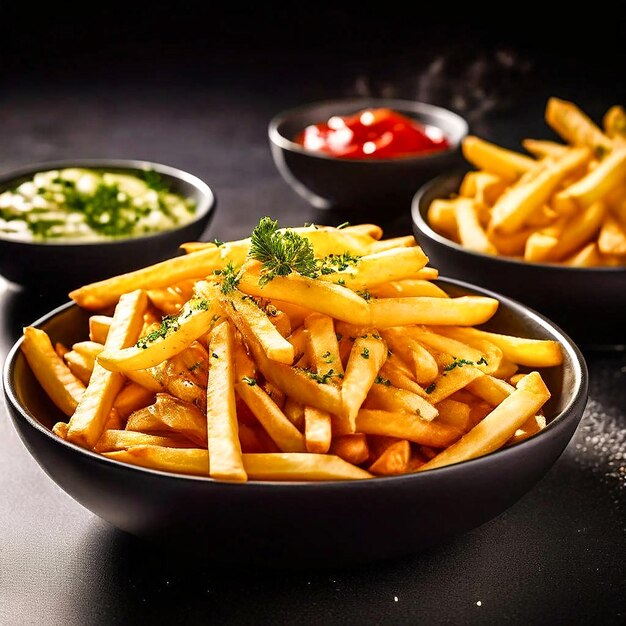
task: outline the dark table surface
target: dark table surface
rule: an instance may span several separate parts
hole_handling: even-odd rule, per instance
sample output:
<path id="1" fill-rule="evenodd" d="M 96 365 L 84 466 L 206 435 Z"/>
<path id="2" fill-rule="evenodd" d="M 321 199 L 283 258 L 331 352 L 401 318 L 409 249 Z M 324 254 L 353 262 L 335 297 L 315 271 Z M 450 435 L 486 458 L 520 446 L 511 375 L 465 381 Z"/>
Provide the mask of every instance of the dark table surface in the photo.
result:
<path id="1" fill-rule="evenodd" d="M 585 352 L 590 375 L 589 403 L 579 429 L 561 458 L 532 490 L 501 516 L 445 544 L 405 559 L 334 571 L 224 571 L 201 562 L 181 564 L 172 554 L 156 553 L 83 509 L 45 476 L 19 439 L 3 406 L 0 410 L 0 624 L 125 624 L 144 623 L 343 624 L 624 623 L 626 616 L 626 358 L 625 352 Z M 65 24 L 45 41 L 41 24 L 27 45 L 15 34 L 7 39 L 0 94 L 0 171 L 39 161 L 80 156 L 141 158 L 181 167 L 207 180 L 218 196 L 218 210 L 204 237 L 226 240 L 246 236 L 261 216 L 272 215 L 284 226 L 359 220 L 355 215 L 327 215 L 311 208 L 285 185 L 273 165 L 266 136 L 268 120 L 278 110 L 313 99 L 363 94 L 416 98 L 451 107 L 469 117 L 472 132 L 514 148 L 524 136 L 551 137 L 542 117 L 546 99 L 553 95 L 573 99 L 597 121 L 611 104 L 626 103 L 626 84 L 616 82 L 601 53 L 566 54 L 568 38 L 549 39 L 540 31 L 544 46 L 534 47 L 525 35 L 484 42 L 484 32 L 474 29 L 440 30 L 451 37 L 385 39 L 379 32 L 369 46 L 347 29 L 342 41 L 323 40 L 321 48 L 303 46 L 293 34 L 281 45 L 261 45 L 259 35 L 247 44 L 241 32 L 232 43 L 224 32 L 216 45 L 209 45 L 197 27 L 186 41 L 144 36 L 136 40 L 123 30 L 108 57 L 86 32 L 79 37 Z M 68 298 L 64 291 L 27 290 L 1 283 L 0 348 L 5 355 L 25 325 Z M 388 235 L 411 233 L 408 207 L 391 207 L 379 220 Z M 223 14 L 221 23 L 229 33 L 238 24 L 235 14 Z M 615 70 L 617 46 L 604 47 Z M 190 24 L 173 21 L 173 30 Z"/>

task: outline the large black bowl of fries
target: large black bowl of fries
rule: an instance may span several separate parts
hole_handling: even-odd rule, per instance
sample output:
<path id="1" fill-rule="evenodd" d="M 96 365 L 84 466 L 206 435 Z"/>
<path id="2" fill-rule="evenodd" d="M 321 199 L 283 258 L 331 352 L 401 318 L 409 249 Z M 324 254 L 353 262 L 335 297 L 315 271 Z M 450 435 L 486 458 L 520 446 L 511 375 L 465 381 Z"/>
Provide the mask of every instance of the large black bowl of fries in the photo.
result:
<path id="1" fill-rule="evenodd" d="M 377 226 L 281 228 L 264 217 L 248 239 L 216 245 L 199 243 L 184 257 L 101 281 L 73 290 L 70 301 L 29 325 L 6 359 L 3 375 L 5 399 L 18 433 L 41 468 L 77 502 L 123 531 L 184 554 L 224 563 L 293 567 L 347 565 L 412 554 L 463 533 L 501 514 L 539 481 L 565 449 L 579 423 L 587 400 L 587 370 L 577 346 L 552 322 L 516 301 L 457 280 L 440 278 L 412 236 L 385 239 Z"/>
<path id="2" fill-rule="evenodd" d="M 415 236 L 435 266 L 446 276 L 475 283 L 523 302 L 556 322 L 584 347 L 624 347 L 623 317 L 626 307 L 626 151 L 622 127 L 626 127 L 626 114 L 621 107 L 612 107 L 604 117 L 602 130 L 572 103 L 551 97 L 546 108 L 546 120 L 552 129 L 561 135 L 562 141 L 526 139 L 522 142 L 527 154 L 507 149 L 474 136 L 466 137 L 462 146 L 468 168 L 439 176 L 422 186 L 413 198 L 412 215 Z"/>
<path id="3" fill-rule="evenodd" d="M 0 174 L 0 274 L 11 282 L 45 291 L 65 291 L 89 282 L 127 271 L 171 257 L 182 243 L 201 238 L 212 218 L 216 207 L 215 193 L 205 182 L 191 173 L 170 165 L 135 159 L 82 158 L 34 163 Z"/>

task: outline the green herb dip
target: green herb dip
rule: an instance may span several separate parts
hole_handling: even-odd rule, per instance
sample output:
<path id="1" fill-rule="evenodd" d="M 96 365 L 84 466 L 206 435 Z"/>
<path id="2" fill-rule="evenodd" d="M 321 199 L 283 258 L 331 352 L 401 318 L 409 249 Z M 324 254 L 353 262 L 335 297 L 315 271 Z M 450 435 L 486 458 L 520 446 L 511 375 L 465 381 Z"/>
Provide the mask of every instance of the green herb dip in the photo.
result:
<path id="1" fill-rule="evenodd" d="M 0 237 L 29 241 L 53 240 L 57 241 L 94 240 L 134 237 L 172 229 L 191 221 L 194 217 L 196 206 L 193 200 L 172 192 L 158 173 L 152 170 L 130 174 L 126 174 L 87 169 L 70 168 L 41 172 L 14 188 L 0 193 Z"/>

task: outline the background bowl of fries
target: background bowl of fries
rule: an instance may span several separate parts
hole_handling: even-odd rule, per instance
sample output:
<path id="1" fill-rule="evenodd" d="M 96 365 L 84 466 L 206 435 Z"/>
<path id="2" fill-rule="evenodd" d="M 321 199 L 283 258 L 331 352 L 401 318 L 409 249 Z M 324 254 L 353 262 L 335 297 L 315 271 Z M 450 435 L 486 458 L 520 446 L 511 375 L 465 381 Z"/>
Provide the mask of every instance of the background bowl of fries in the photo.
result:
<path id="1" fill-rule="evenodd" d="M 192 558 L 205 558 L 232 565 L 250 564 L 286 567 L 335 566 L 355 564 L 416 553 L 488 521 L 510 507 L 544 475 L 567 446 L 581 418 L 587 399 L 587 376 L 585 362 L 575 345 L 552 323 L 515 302 L 458 281 L 442 279 L 432 283 L 450 298 L 477 297 L 499 298 L 499 309 L 483 327 L 486 331 L 546 341 L 563 349 L 561 363 L 540 369 L 551 396 L 542 410 L 545 420 L 540 430 L 489 454 L 432 470 L 354 480 L 358 468 L 352 469 L 348 479 L 329 480 L 315 464 L 322 455 L 306 455 L 315 462 L 307 463 L 309 476 L 299 467 L 299 479 L 252 479 L 251 471 L 262 472 L 260 456 L 286 464 L 289 455 L 253 454 L 245 456 L 250 477 L 246 483 L 221 481 L 202 476 L 184 475 L 144 461 L 142 467 L 124 462 L 125 450 L 106 456 L 58 436 L 55 425 L 66 418 L 41 389 L 22 351 L 24 339 L 18 341 L 6 360 L 3 379 L 6 402 L 18 433 L 36 461 L 57 484 L 82 505 L 120 529 Z M 78 347 L 102 321 L 74 303 L 67 303 L 33 323 L 32 327 L 46 333 L 52 343 Z M 162 454 L 171 455 L 172 448 L 162 448 Z M 359 360 L 368 365 L 374 357 L 368 358 Z M 454 373 L 464 375 L 465 370 L 456 368 Z M 380 339 L 363 338 L 373 344 Z M 534 360 L 531 340 L 529 356 Z M 416 418 L 406 414 L 402 421 Z M 516 411 L 512 404 L 507 413 Z"/>
<path id="2" fill-rule="evenodd" d="M 462 148 L 468 165 L 475 166 L 440 176 L 425 184 L 413 198 L 412 213 L 415 237 L 443 275 L 475 283 L 518 300 L 539 311 L 557 323 L 579 343 L 587 347 L 619 347 L 624 345 L 623 318 L 626 304 L 626 142 L 621 129 L 626 128 L 626 115 L 621 107 L 613 107 L 605 114 L 603 131 L 572 103 L 552 98 L 546 108 L 546 121 L 565 141 L 525 139 L 522 143 L 528 154 L 506 149 L 473 136 L 465 137 Z"/>
<path id="3" fill-rule="evenodd" d="M 69 168 L 91 169 L 122 174 L 139 174 L 150 171 L 173 192 L 195 201 L 195 213 L 191 220 L 174 228 L 140 236 L 123 236 L 109 239 L 56 241 L 52 239 L 40 241 L 19 240 L 0 236 L 0 272 L 7 280 L 24 285 L 34 286 L 43 291 L 68 290 L 85 283 L 135 269 L 149 263 L 153 263 L 175 255 L 182 243 L 200 238 L 212 219 L 216 205 L 216 200 L 213 190 L 203 181 L 194 175 L 173 166 L 141 160 L 92 158 L 44 162 L 22 167 L 0 176 L 0 191 L 14 188 L 39 172 Z"/>
<path id="4" fill-rule="evenodd" d="M 411 199 L 417 188 L 429 179 L 459 164 L 462 160 L 459 147 L 461 140 L 468 132 L 468 123 L 455 112 L 430 104 L 407 99 L 369 98 L 343 98 L 307 104 L 278 114 L 271 120 L 268 131 L 272 155 L 279 172 L 294 191 L 318 209 L 337 209 L 355 211 L 401 208 L 410 206 Z M 398 158 L 374 159 L 356 159 L 340 158 L 306 149 L 294 141 L 294 137 L 308 125 L 320 123 L 333 116 L 349 115 L 366 108 L 388 108 L 421 122 L 438 128 L 449 138 L 450 149 Z"/>

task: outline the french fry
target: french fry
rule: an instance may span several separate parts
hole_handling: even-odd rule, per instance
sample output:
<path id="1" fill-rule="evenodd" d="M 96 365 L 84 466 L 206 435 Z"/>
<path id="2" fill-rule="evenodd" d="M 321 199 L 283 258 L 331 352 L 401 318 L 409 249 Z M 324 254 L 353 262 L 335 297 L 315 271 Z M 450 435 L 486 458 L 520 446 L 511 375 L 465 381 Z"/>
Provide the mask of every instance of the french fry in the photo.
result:
<path id="1" fill-rule="evenodd" d="M 261 310 L 251 298 L 238 290 L 234 289 L 227 294 L 219 293 L 218 298 L 227 314 L 244 337 L 248 337 L 252 334 L 268 359 L 288 364 L 294 363 L 294 349 L 292 344 L 280 334 L 265 312 Z"/>
<path id="2" fill-rule="evenodd" d="M 522 146 L 532 154 L 535 158 L 557 158 L 561 156 L 566 152 L 568 148 L 567 146 L 554 141 L 546 140 L 540 140 L 527 138 L 522 140 Z"/>
<path id="3" fill-rule="evenodd" d="M 126 419 L 131 413 L 141 408 L 154 403 L 155 399 L 155 392 L 140 385 L 130 380 L 121 390 L 118 394 L 114 402 L 113 406 L 122 418 Z"/>
<path id="4" fill-rule="evenodd" d="M 619 105 L 614 105 L 607 110 L 602 121 L 605 133 L 610 139 L 623 139 L 626 135 L 626 112 L 623 106 Z"/>
<path id="5" fill-rule="evenodd" d="M 578 106 L 571 102 L 551 96 L 548 101 L 545 112 L 546 122 L 567 142 L 573 145 L 587 146 L 593 149 L 602 149 L 609 152 L 613 146 L 611 141 L 591 120 Z"/>
<path id="6" fill-rule="evenodd" d="M 453 360 L 450 364 L 445 367 L 442 372 L 432 384 L 426 390 L 429 395 L 429 400 L 435 405 L 478 378 L 484 376 L 484 372 L 477 368 L 471 365 L 461 365 L 459 361 Z M 460 364 L 452 369 L 450 369 L 455 363 Z"/>
<path id="7" fill-rule="evenodd" d="M 91 315 L 89 319 L 89 339 L 94 342 L 104 344 L 109 331 L 110 325 L 112 321 L 112 317 L 104 315 Z"/>
<path id="8" fill-rule="evenodd" d="M 359 337 L 355 341 L 350 354 L 341 390 L 341 411 L 339 416 L 345 432 L 339 434 L 345 434 L 355 432 L 355 421 L 358 412 L 377 376 L 387 356 L 387 346 L 378 333 L 374 333 Z"/>
<path id="9" fill-rule="evenodd" d="M 380 382 L 371 386 L 366 399 L 363 405 L 364 408 L 372 408 L 395 412 L 403 411 L 418 416 L 427 421 L 431 421 L 437 417 L 439 410 L 419 395 L 411 391 Z"/>
<path id="10" fill-rule="evenodd" d="M 444 234 L 448 237 L 455 240 L 458 238 L 458 230 L 456 218 L 455 199 L 440 198 L 436 198 L 429 204 L 427 215 L 427 221 L 436 231 Z"/>
<path id="11" fill-rule="evenodd" d="M 463 296 L 455 298 L 409 297 L 405 298 L 387 298 L 370 301 L 370 324 L 378 328 L 386 328 L 394 326 L 423 325 L 461 325 L 474 326 L 484 323 L 493 316 L 498 306 L 498 301 L 492 298 L 481 296 Z"/>
<path id="12" fill-rule="evenodd" d="M 412 235 L 405 235 L 372 242 L 369 253 L 372 254 L 392 249 L 404 247 L 413 247 L 417 245 L 416 238 Z"/>
<path id="13" fill-rule="evenodd" d="M 478 211 L 478 206 L 474 200 L 469 198 L 458 198 L 455 204 L 455 213 L 458 230 L 458 236 L 460 241 L 463 246 L 476 252 L 493 255 L 497 253 L 497 249 L 490 241 L 480 222 Z"/>
<path id="14" fill-rule="evenodd" d="M 519 382 L 516 390 L 470 431 L 418 469 L 418 472 L 441 467 L 482 456 L 499 448 L 511 438 L 520 426 L 537 413 L 550 396 L 550 393 L 537 372 L 532 372 Z"/>
<path id="15" fill-rule="evenodd" d="M 361 409 L 358 413 L 356 420 L 356 431 L 370 435 L 381 435 L 405 439 L 421 444 L 442 448 L 450 445 L 461 436 L 461 431 L 456 428 L 435 420 L 428 422 L 415 415 L 403 412 L 393 412 L 381 410 Z"/>
<path id="16" fill-rule="evenodd" d="M 626 176 L 626 146 L 614 150 L 600 162 L 598 166 L 555 195 L 551 205 L 558 213 L 570 214 L 579 209 L 585 209 L 602 200 L 614 189 L 620 185 Z"/>
<path id="17" fill-rule="evenodd" d="M 95 361 L 73 350 L 71 350 L 65 354 L 63 359 L 72 373 L 82 382 L 85 387 L 88 385 L 92 374 Z"/>
<path id="18" fill-rule="evenodd" d="M 588 161 L 591 155 L 589 149 L 582 147 L 570 149 L 559 159 L 542 162 L 541 166 L 522 177 L 515 185 L 510 187 L 496 202 L 492 209 L 490 224 L 490 229 L 503 234 L 510 234 L 516 231 L 535 213 L 544 206 L 564 179 L 573 172 L 583 167 Z"/>
<path id="19" fill-rule="evenodd" d="M 592 267 L 602 265 L 602 256 L 600 253 L 597 242 L 592 241 L 586 245 L 577 252 L 564 260 L 563 264 L 574 267 Z"/>
<path id="20" fill-rule="evenodd" d="M 471 171 L 466 173 L 462 180 L 459 192 L 460 195 L 468 198 L 472 198 L 480 205 L 486 205 L 491 206 L 506 188 L 507 184 L 503 179 L 496 175 L 486 171 Z"/>
<path id="21" fill-rule="evenodd" d="M 367 302 L 352 291 L 340 285 L 312 279 L 296 274 L 279 277 L 264 285 L 259 283 L 261 263 L 255 261 L 246 263 L 245 270 L 239 283 L 239 289 L 250 295 L 272 298 L 303 305 L 310 309 L 355 324 L 369 324 L 369 308 Z"/>
<path id="22" fill-rule="evenodd" d="M 411 366 L 411 373 L 416 382 L 427 385 L 433 382 L 438 374 L 438 365 L 436 361 L 429 351 L 424 348 L 418 341 L 409 334 L 410 329 L 406 327 L 393 327 L 381 331 L 383 337 L 392 353 L 399 356 L 403 361 Z"/>
<path id="23" fill-rule="evenodd" d="M 160 328 L 156 331 L 140 339 L 135 345 L 121 349 L 107 348 L 98 356 L 98 362 L 108 370 L 122 372 L 145 369 L 159 364 L 186 348 L 209 330 L 214 322 L 217 310 L 215 301 L 216 287 L 207 284 L 206 291 L 209 299 L 198 296 L 187 301 L 177 316 L 164 318 Z"/>
<path id="24" fill-rule="evenodd" d="M 445 291 L 429 280 L 409 278 L 397 281 L 390 281 L 371 287 L 369 291 L 371 295 L 377 298 L 398 297 L 416 297 L 420 296 L 437 297 L 449 297 Z"/>
<path id="25" fill-rule="evenodd" d="M 446 398 L 437 404 L 438 418 L 441 423 L 444 423 L 460 431 L 465 433 L 474 425 L 471 418 L 471 408 L 469 404 L 448 398 Z"/>
<path id="26" fill-rule="evenodd" d="M 381 283 L 412 277 L 427 264 L 428 259 L 419 246 L 394 248 L 360 257 L 348 269 L 327 274 L 321 273 L 319 280 L 344 285 L 356 291 L 364 290 Z"/>
<path id="27" fill-rule="evenodd" d="M 462 151 L 465 158 L 478 169 L 487 171 L 509 181 L 515 181 L 523 174 L 536 168 L 538 164 L 532 159 L 522 154 L 501 147 L 469 134 L 462 142 Z"/>
<path id="28" fill-rule="evenodd" d="M 206 417 L 195 405 L 181 400 L 166 393 L 157 393 L 153 404 L 133 412 L 128 418 L 126 425 L 126 430 L 150 433 L 177 433 L 184 436 L 200 446 L 207 447 L 207 422 Z"/>
<path id="29" fill-rule="evenodd" d="M 67 347 L 67 346 L 60 342 L 56 342 L 54 346 L 54 349 L 57 355 L 62 359 L 63 359 L 64 355 L 71 350 Z"/>
<path id="30" fill-rule="evenodd" d="M 130 291 L 138 289 L 153 289 L 167 286 L 191 278 L 201 278 L 211 273 L 214 269 L 223 267 L 225 263 L 218 248 L 211 248 L 166 260 L 150 266 L 124 274 L 83 286 L 70 292 L 69 296 L 80 306 L 89 310 L 98 310 L 115 304 L 122 295 Z"/>
<path id="31" fill-rule="evenodd" d="M 561 346 L 557 341 L 536 339 L 512 336 L 474 328 L 465 328 L 463 332 L 469 341 L 473 337 L 485 339 L 498 346 L 502 351 L 504 357 L 520 365 L 531 367 L 549 367 L 561 364 L 563 360 L 563 354 Z"/>
<path id="32" fill-rule="evenodd" d="M 315 370 L 318 375 L 326 377 L 331 369 L 338 376 L 343 374 L 343 368 L 339 352 L 339 347 L 335 331 L 333 319 L 329 316 L 318 313 L 312 313 L 304 319 L 304 327 L 307 332 L 306 336 L 309 362 L 315 365 Z M 331 380 L 337 380 L 336 377 Z"/>
<path id="33" fill-rule="evenodd" d="M 375 475 L 396 475 L 406 473 L 407 471 L 411 453 L 410 443 L 406 440 L 400 440 L 387 447 L 381 455 L 369 466 L 368 471 Z"/>
<path id="34" fill-rule="evenodd" d="M 354 465 L 359 465 L 369 459 L 370 455 L 367 436 L 361 433 L 333 437 L 329 452 Z"/>
<path id="35" fill-rule="evenodd" d="M 281 451 L 286 452 L 302 452 L 306 450 L 304 437 L 268 395 L 256 383 L 246 382 L 240 382 L 235 385 L 235 392 L 246 404 Z"/>
<path id="36" fill-rule="evenodd" d="M 372 479 L 372 474 L 334 455 L 326 454 L 322 455 L 307 453 L 247 453 L 243 455 L 244 468 L 250 480 L 273 481 L 321 481 Z M 103 455 L 111 459 L 162 471 L 194 475 L 208 475 L 209 453 L 203 449 L 180 449 L 145 445 L 112 452 L 104 452 Z"/>
<path id="37" fill-rule="evenodd" d="M 304 410 L 305 437 L 306 447 L 306 451 L 313 453 L 324 453 L 328 452 L 331 444 L 332 436 L 332 425 L 330 413 L 314 407 L 306 406 Z"/>
<path id="38" fill-rule="evenodd" d="M 546 426 L 546 421 L 543 415 L 538 414 L 528 419 L 519 429 L 515 431 L 514 435 L 508 440 L 506 445 L 511 445 L 522 441 L 543 430 Z"/>
<path id="39" fill-rule="evenodd" d="M 115 398 L 124 384 L 124 378 L 121 374 L 107 370 L 98 363 L 96 363 L 88 385 L 69 422 L 67 440 L 92 450 L 102 433 L 106 418 L 112 407 Z M 143 323 L 143 315 L 147 305 L 147 297 L 144 290 L 138 289 L 120 296 L 105 344 L 105 349 L 116 350 L 127 347 L 136 341 Z"/>
<path id="40" fill-rule="evenodd" d="M 243 464 L 241 448 L 238 435 L 238 426 L 235 403 L 233 344 L 233 330 L 228 322 L 219 325 L 210 333 L 209 352 L 212 356 L 207 389 L 207 420 L 208 450 L 210 454 L 210 474 L 213 478 L 229 481 L 243 482 L 248 479 Z"/>
<path id="41" fill-rule="evenodd" d="M 604 216 L 597 241 L 598 249 L 601 254 L 608 255 L 626 255 L 626 232 L 616 218 L 609 214 Z"/>
<path id="42" fill-rule="evenodd" d="M 67 432 L 68 424 L 65 422 L 58 422 L 53 425 L 52 431 L 54 434 L 65 440 L 67 436 Z"/>
<path id="43" fill-rule="evenodd" d="M 244 461 L 246 469 L 251 479 L 256 480 L 289 481 L 355 480 L 372 478 L 372 474 L 367 471 L 345 461 L 337 456 L 330 454 L 296 453 L 279 453 L 275 454 L 244 454 Z"/>
<path id="44" fill-rule="evenodd" d="M 110 429 L 103 432 L 94 449 L 97 452 L 107 452 L 117 450 L 123 450 L 133 446 L 146 445 L 150 445 L 163 447 L 184 448 L 189 448 L 194 447 L 194 443 L 184 437 L 176 435 L 157 435 L 134 431 L 124 430 L 112 430 Z"/>
<path id="45" fill-rule="evenodd" d="M 525 258 L 535 262 L 550 262 L 561 261 L 589 242 L 600 230 L 606 211 L 604 203 L 596 202 L 584 211 L 573 216 L 569 221 L 567 226 L 557 238 L 537 233 L 530 236 L 526 245 Z"/>
<path id="46" fill-rule="evenodd" d="M 67 365 L 58 355 L 55 351 L 48 335 L 44 330 L 29 326 L 24 328 L 22 342 L 20 348 L 38 382 L 55 405 L 68 417 L 73 414 L 85 391 L 85 385 L 70 370 Z"/>

